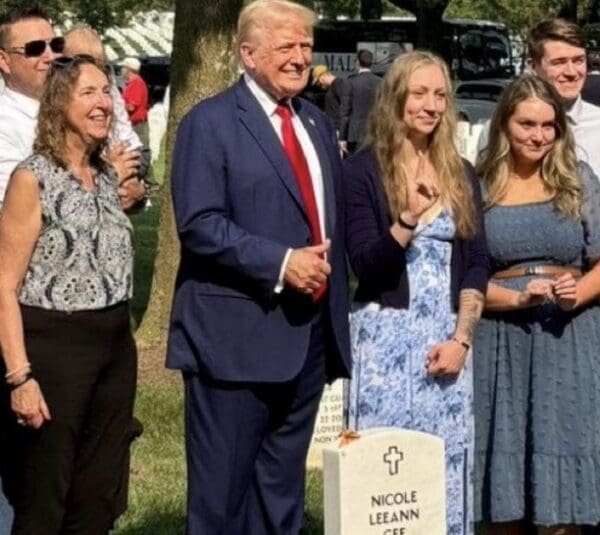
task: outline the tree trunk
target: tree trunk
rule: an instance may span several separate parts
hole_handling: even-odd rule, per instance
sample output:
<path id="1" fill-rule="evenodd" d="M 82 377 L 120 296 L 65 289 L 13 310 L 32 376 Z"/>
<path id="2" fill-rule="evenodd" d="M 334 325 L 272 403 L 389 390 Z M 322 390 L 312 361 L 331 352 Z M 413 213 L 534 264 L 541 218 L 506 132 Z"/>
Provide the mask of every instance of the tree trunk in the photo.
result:
<path id="1" fill-rule="evenodd" d="M 161 207 L 158 246 L 151 292 L 148 306 L 136 338 L 141 348 L 158 347 L 165 344 L 172 299 L 175 274 L 179 258 L 179 246 L 173 215 L 169 174 L 171 156 L 179 121 L 195 103 L 220 91 L 232 83 L 236 76 L 236 63 L 233 42 L 237 18 L 244 0 L 176 0 L 173 47 L 171 66 L 171 101 L 167 132 L 165 178 L 161 194 Z"/>
<path id="2" fill-rule="evenodd" d="M 416 37 L 415 48 L 430 50 L 442 56 L 443 44 L 443 15 L 447 4 L 444 2 L 435 6 L 424 6 L 419 2 L 414 12 L 416 19 L 417 33 Z"/>
<path id="3" fill-rule="evenodd" d="M 563 7 L 559 12 L 559 16 L 573 22 L 577 22 L 578 18 L 578 0 L 566 0 L 566 1 Z"/>
<path id="4" fill-rule="evenodd" d="M 426 49 L 437 53 L 441 55 L 443 48 L 443 14 L 451 0 L 388 0 L 394 5 L 402 9 L 409 11 L 415 15 L 416 19 L 417 33 L 415 43 L 415 48 Z"/>
<path id="5" fill-rule="evenodd" d="M 586 23 L 596 23 L 600 21 L 600 0 L 592 0 L 588 8 L 587 14 L 587 18 Z"/>
<path id="6" fill-rule="evenodd" d="M 360 5 L 360 16 L 362 20 L 381 19 L 383 13 L 383 9 L 382 0 L 361 0 Z"/>

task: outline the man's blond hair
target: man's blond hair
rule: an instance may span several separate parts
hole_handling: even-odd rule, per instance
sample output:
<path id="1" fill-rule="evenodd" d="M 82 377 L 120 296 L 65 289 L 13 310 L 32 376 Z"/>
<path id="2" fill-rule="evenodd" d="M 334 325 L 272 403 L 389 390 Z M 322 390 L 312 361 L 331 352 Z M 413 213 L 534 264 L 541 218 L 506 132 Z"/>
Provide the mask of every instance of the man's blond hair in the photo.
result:
<path id="1" fill-rule="evenodd" d="M 83 54 L 89 55 L 102 62 L 107 62 L 107 58 L 100 34 L 90 26 L 85 24 L 77 24 L 64 34 L 65 42 L 64 54 L 68 56 Z"/>
<path id="2" fill-rule="evenodd" d="M 286 0 L 255 0 L 242 9 L 239 16 L 237 27 L 237 50 L 239 51 L 241 44 L 252 40 L 257 32 L 269 25 L 276 25 L 283 24 L 293 17 L 300 19 L 303 23 L 308 34 L 312 36 L 313 32 L 313 28 L 318 19 L 316 13 L 310 9 L 302 5 Z"/>

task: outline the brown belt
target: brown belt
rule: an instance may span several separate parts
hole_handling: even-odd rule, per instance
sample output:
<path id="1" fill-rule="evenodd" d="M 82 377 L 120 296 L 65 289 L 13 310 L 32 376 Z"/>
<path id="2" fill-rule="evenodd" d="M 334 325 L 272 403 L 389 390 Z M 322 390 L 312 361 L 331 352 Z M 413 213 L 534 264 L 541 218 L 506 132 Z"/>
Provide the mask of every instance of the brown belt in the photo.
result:
<path id="1" fill-rule="evenodd" d="M 497 272 L 492 275 L 492 279 L 504 279 L 528 276 L 559 276 L 568 273 L 572 274 L 576 278 L 580 278 L 583 274 L 581 269 L 567 266 L 549 265 L 537 265 L 518 268 L 511 268 Z"/>

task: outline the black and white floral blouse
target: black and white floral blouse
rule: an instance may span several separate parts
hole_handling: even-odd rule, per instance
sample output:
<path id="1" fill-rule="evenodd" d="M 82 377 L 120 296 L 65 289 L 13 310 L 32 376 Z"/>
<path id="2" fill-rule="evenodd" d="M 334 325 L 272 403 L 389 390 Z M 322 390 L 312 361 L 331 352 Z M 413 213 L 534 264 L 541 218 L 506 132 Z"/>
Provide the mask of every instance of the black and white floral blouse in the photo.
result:
<path id="1" fill-rule="evenodd" d="M 34 154 L 17 166 L 33 173 L 39 181 L 42 212 L 42 228 L 25 276 L 19 298 L 22 304 L 47 309 L 67 311 L 96 310 L 129 300 L 132 294 L 133 252 L 131 223 L 122 210 L 117 191 L 117 180 L 112 171 L 104 166 L 97 169 L 95 191 L 87 192 L 69 170 L 39 154 Z"/>

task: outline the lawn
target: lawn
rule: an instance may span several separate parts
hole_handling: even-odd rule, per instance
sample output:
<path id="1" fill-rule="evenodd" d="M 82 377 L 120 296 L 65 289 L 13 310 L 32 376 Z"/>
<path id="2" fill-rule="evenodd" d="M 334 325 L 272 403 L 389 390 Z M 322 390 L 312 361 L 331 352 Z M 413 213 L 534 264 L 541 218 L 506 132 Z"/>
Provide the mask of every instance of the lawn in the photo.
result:
<path id="1" fill-rule="evenodd" d="M 130 487 L 129 509 L 119 522 L 115 533 L 123 535 L 178 535 L 183 533 L 185 520 L 185 476 L 183 425 L 183 407 L 182 390 L 177 382 L 168 377 L 164 383 L 156 382 L 149 383 L 141 382 L 138 391 L 136 415 L 144 424 L 145 430 L 141 438 L 137 440 L 133 447 Z M 322 485 L 320 472 L 308 472 L 307 483 L 307 507 L 305 535 L 319 535 L 323 533 L 322 524 Z"/>

